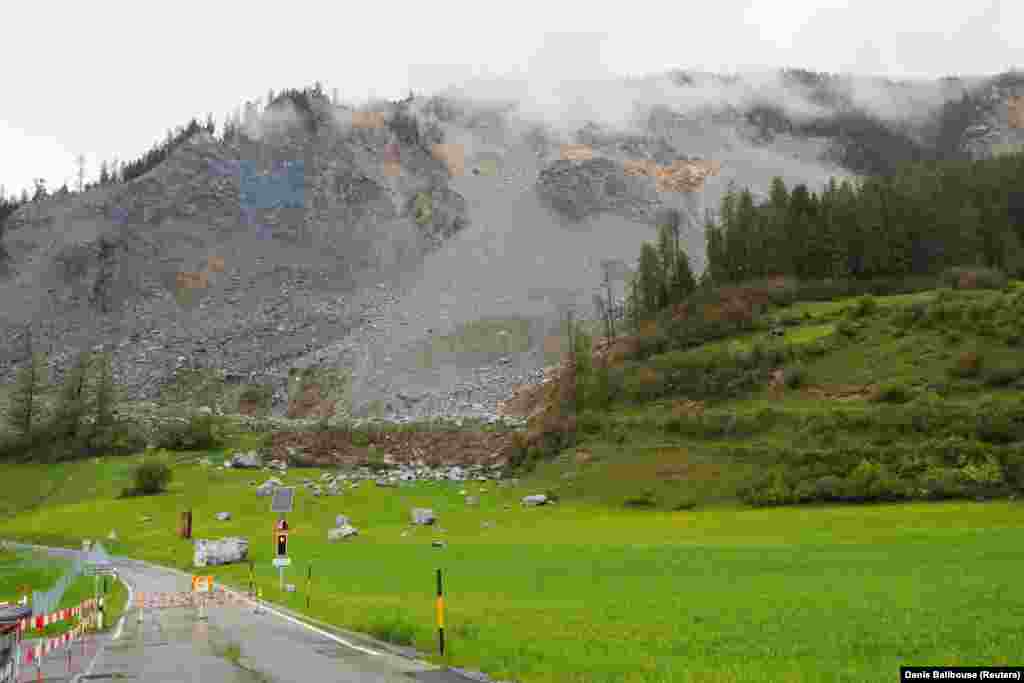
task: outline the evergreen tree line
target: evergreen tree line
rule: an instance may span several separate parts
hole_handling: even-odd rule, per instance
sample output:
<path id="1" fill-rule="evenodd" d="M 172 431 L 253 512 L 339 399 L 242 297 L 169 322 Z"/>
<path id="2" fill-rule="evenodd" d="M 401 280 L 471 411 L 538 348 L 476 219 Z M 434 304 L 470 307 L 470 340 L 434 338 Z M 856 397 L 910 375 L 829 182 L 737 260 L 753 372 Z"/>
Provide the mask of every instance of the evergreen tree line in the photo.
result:
<path id="1" fill-rule="evenodd" d="M 208 115 L 206 122 L 202 125 L 194 116 L 186 126 L 178 126 L 175 131 L 168 130 L 165 138 L 162 142 L 157 144 L 139 158 L 124 165 L 122 169 L 111 174 L 105 164 L 101 167 L 100 178 L 100 185 L 119 182 L 128 182 L 147 173 L 168 158 L 178 146 L 186 140 L 200 131 L 204 131 L 212 135 L 215 133 L 215 124 L 212 115 Z"/>
<path id="2" fill-rule="evenodd" d="M 705 227 L 710 280 L 719 285 L 786 274 L 802 280 L 895 277 L 936 274 L 950 267 L 975 266 L 999 269 L 1012 276 L 1024 275 L 1024 157 L 1019 154 L 978 161 L 928 162 L 904 166 L 900 173 L 855 181 L 831 179 L 821 193 L 813 193 L 802 183 L 789 191 L 780 177 L 773 178 L 768 199 L 756 205 L 749 190 L 731 187 L 722 199 L 718 221 L 707 218 Z M 652 277 L 643 273 L 643 251 L 639 280 Z"/>
<path id="3" fill-rule="evenodd" d="M 9 432 L 0 446 L 0 458 L 56 462 L 105 454 L 129 452 L 139 446 L 137 438 L 128 438 L 117 415 L 118 396 L 113 380 L 111 354 L 107 353 L 83 352 L 79 354 L 73 367 L 68 371 L 60 388 L 55 411 L 48 415 L 43 412 L 41 399 L 46 387 L 46 354 L 32 351 L 30 331 L 26 330 L 30 362 L 18 372 L 6 413 Z"/>
<path id="4" fill-rule="evenodd" d="M 658 227 L 658 240 L 656 245 L 649 242 L 644 242 L 641 248 L 638 269 L 631 281 L 626 303 L 626 317 L 630 327 L 635 331 L 639 329 L 640 322 L 654 316 L 657 312 L 683 302 L 697 288 L 697 282 L 692 270 L 689 257 L 680 246 L 680 232 L 681 214 L 677 209 L 667 211 Z M 595 302 L 608 339 L 615 339 L 614 310 L 610 285 L 606 272 L 605 283 L 605 296 L 595 295 Z"/>

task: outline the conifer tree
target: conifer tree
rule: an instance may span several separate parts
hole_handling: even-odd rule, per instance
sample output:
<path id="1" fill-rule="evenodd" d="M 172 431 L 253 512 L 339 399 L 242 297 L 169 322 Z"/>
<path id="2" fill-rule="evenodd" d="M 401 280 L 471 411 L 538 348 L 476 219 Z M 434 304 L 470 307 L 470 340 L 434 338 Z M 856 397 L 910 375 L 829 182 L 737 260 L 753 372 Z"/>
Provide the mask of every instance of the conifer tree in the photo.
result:
<path id="1" fill-rule="evenodd" d="M 645 242 L 641 248 L 638 277 L 638 289 L 640 297 L 640 312 L 642 318 L 648 318 L 659 309 L 661 287 L 664 280 L 656 249 L 651 243 Z"/>
<path id="2" fill-rule="evenodd" d="M 57 440 L 70 446 L 83 432 L 83 420 L 88 410 L 87 406 L 88 394 L 86 387 L 91 360 L 89 352 L 80 352 L 73 367 L 67 372 L 59 394 L 53 435 Z"/>
<path id="3" fill-rule="evenodd" d="M 96 356 L 94 367 L 93 400 L 93 427 L 91 431 L 90 445 L 93 453 L 101 452 L 112 447 L 114 438 L 114 429 L 116 422 L 118 399 L 117 389 L 113 380 L 112 356 L 108 351 Z"/>
<path id="4" fill-rule="evenodd" d="M 697 284 L 691 268 L 688 255 L 681 249 L 678 249 L 674 261 L 674 266 L 675 270 L 672 277 L 673 289 L 673 293 L 671 298 L 673 304 L 680 303 L 687 297 L 695 291 Z"/>
<path id="5" fill-rule="evenodd" d="M 18 436 L 24 438 L 30 438 L 40 423 L 41 411 L 41 397 L 45 382 L 46 360 L 44 355 L 33 350 L 30 327 L 26 325 L 25 329 L 28 364 L 19 370 L 13 391 L 10 397 L 6 415 L 9 424 Z"/>

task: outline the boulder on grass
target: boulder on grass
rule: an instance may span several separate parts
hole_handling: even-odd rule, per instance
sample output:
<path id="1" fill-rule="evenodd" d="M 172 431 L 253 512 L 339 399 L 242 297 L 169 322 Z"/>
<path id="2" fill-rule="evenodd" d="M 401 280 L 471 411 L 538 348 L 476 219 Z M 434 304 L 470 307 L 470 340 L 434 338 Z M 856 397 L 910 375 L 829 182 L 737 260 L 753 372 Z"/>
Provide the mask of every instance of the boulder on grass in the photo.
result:
<path id="1" fill-rule="evenodd" d="M 411 512 L 413 524 L 422 525 L 428 525 L 433 524 L 436 520 L 433 510 L 425 508 L 414 508 Z"/>
<path id="2" fill-rule="evenodd" d="M 546 504 L 548 501 L 547 496 L 543 494 L 526 495 L 522 500 L 522 504 L 525 506 L 537 506 Z"/>
<path id="3" fill-rule="evenodd" d="M 234 563 L 243 561 L 247 558 L 249 543 L 246 538 L 234 537 L 228 537 L 214 540 L 196 539 L 195 543 L 197 555 L 202 554 L 205 558 L 205 565 L 220 565 Z"/>
<path id="4" fill-rule="evenodd" d="M 245 452 L 237 453 L 231 457 L 230 463 L 233 467 L 240 468 L 258 468 L 262 466 L 261 460 L 257 451 L 249 451 Z"/>
<path id="5" fill-rule="evenodd" d="M 228 512 L 220 512 L 216 514 L 216 519 L 219 521 L 229 521 L 231 518 L 231 514 Z"/>
<path id="6" fill-rule="evenodd" d="M 350 519 L 345 515 L 340 515 L 340 514 L 336 516 L 336 527 L 340 527 L 350 525 Z"/>
<path id="7" fill-rule="evenodd" d="M 327 540 L 330 542 L 334 542 L 358 535 L 358 531 L 356 528 L 346 524 L 337 528 L 328 530 L 327 535 Z"/>

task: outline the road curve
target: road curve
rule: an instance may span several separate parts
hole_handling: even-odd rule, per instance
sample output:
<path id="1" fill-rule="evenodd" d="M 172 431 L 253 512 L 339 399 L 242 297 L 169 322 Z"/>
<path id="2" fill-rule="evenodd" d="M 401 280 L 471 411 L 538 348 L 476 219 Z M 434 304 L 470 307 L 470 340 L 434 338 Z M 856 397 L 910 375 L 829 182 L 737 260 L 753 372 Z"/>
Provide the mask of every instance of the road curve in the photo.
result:
<path id="1" fill-rule="evenodd" d="M 191 606 L 144 610 L 140 622 L 138 609 L 132 605 L 125 613 L 123 622 L 88 646 L 83 658 L 76 649 L 71 676 L 67 672 L 64 654 L 59 650 L 43 668 L 46 681 L 65 680 L 74 683 L 123 677 L 149 683 L 217 682 L 231 683 L 307 683 L 313 681 L 348 683 L 410 683 L 414 681 L 434 681 L 442 683 L 465 683 L 472 679 L 396 653 L 393 648 L 356 634 L 337 635 L 306 624 L 276 609 L 257 610 L 248 599 L 205 608 L 205 619 Z M 190 577 L 180 571 L 122 557 L 111 557 L 119 576 L 134 593 L 142 591 L 148 594 L 185 592 L 191 590 Z M 42 548 L 56 555 L 70 557 L 82 554 L 78 550 Z M 35 672 L 23 670 L 21 680 L 35 680 Z"/>

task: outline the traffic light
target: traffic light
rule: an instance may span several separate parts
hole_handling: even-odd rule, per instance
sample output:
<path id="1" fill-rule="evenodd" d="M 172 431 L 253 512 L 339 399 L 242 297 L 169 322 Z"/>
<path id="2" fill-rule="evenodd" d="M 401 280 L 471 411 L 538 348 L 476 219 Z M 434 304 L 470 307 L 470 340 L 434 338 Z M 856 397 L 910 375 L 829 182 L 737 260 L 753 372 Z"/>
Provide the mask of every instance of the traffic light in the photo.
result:
<path id="1" fill-rule="evenodd" d="M 282 533 L 280 531 L 277 535 L 277 556 L 282 557 L 287 556 L 287 533 Z"/>

